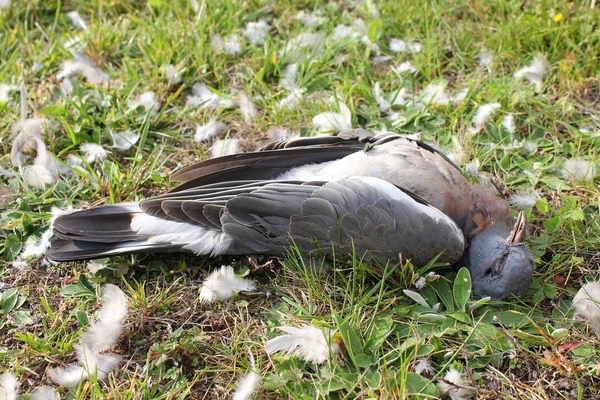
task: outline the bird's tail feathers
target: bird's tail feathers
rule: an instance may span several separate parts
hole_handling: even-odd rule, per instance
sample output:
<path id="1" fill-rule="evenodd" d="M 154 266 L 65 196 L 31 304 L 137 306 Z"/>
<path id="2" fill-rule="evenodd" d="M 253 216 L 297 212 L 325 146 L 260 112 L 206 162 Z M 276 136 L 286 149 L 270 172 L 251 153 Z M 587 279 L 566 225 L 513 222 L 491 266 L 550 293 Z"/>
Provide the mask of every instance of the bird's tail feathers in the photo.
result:
<path id="1" fill-rule="evenodd" d="M 54 236 L 46 256 L 51 261 L 69 261 L 107 257 L 122 254 L 155 251 L 165 251 L 174 250 L 180 247 L 169 243 L 150 243 L 148 235 L 138 233 L 131 228 L 131 222 L 134 217 L 143 213 L 137 203 L 124 203 L 116 205 L 108 205 L 80 211 L 58 217 L 54 222 L 53 232 Z"/>

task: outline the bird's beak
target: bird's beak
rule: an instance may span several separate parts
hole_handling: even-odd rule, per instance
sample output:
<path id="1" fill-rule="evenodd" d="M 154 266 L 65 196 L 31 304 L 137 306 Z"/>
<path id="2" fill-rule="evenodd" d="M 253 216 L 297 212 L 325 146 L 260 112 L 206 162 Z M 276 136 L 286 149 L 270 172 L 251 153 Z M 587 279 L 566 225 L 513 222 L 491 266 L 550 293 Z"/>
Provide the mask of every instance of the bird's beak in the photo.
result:
<path id="1" fill-rule="evenodd" d="M 523 211 L 520 211 L 519 215 L 518 215 L 516 223 L 512 231 L 507 240 L 508 244 L 513 245 L 520 244 L 524 242 L 526 234 L 526 228 L 527 220 L 525 215 Z"/>

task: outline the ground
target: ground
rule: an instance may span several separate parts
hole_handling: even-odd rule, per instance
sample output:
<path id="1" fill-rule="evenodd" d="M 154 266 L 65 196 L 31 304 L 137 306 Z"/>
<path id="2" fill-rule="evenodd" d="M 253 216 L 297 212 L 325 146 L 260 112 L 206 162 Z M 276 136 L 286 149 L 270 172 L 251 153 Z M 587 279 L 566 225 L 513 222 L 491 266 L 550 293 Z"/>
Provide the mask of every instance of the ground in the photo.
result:
<path id="1" fill-rule="evenodd" d="M 85 382 L 74 388 L 59 387 L 63 398 L 188 398 L 217 399 L 230 397 L 240 379 L 250 370 L 249 351 L 256 359 L 256 371 L 264 378 L 256 398 L 429 398 L 441 395 L 435 385 L 451 368 L 460 369 L 479 399 L 597 399 L 600 391 L 598 338 L 581 317 L 575 317 L 570 303 L 581 284 L 598 279 L 600 231 L 598 177 L 594 179 L 600 142 L 599 14 L 596 2 L 370 1 L 222 1 L 63 1 L 25 0 L 0 9 L 0 83 L 17 87 L 0 101 L 0 227 L 0 283 L 0 372 L 11 371 L 21 383 L 21 394 L 50 383 L 46 369 L 75 361 L 74 347 L 100 305 L 102 285 L 116 283 L 130 299 L 125 331 L 113 350 L 123 356 L 123 364 L 104 381 Z M 197 143 L 193 138 L 196 127 L 214 118 L 229 125 L 222 137 L 241 139 L 240 148 L 248 152 L 269 141 L 268 128 L 283 127 L 308 137 L 318 132 L 312 120 L 321 112 L 342 110 L 341 102 L 349 106 L 352 128 L 421 134 L 421 139 L 445 150 L 474 183 L 495 184 L 505 197 L 524 192 L 535 197 L 525 208 L 531 229 L 527 241 L 536 259 L 535 279 L 527 295 L 501 303 L 486 302 L 470 296 L 469 288 L 455 279 L 457 271 L 446 266 L 368 265 L 356 257 L 341 257 L 328 272 L 313 272 L 296 253 L 250 275 L 259 282 L 256 292 L 239 294 L 229 301 L 208 305 L 198 302 L 199 287 L 210 270 L 231 263 L 241 272 L 254 266 L 246 257 L 218 260 L 182 255 L 135 255 L 102 260 L 108 267 L 92 274 L 84 262 L 50 265 L 34 258 L 18 269 L 13 264 L 28 241 L 36 241 L 48 227 L 51 208 L 83 207 L 141 199 L 173 187 L 168 174 L 188 164 L 209 158 L 212 139 Z M 12 127 L 22 118 L 19 87 L 25 88 L 27 116 L 49 120 L 41 135 L 47 148 L 63 164 L 69 155 L 80 157 L 83 143 L 96 143 L 111 151 L 105 159 L 86 160 L 39 186 L 11 163 L 11 149 L 17 133 Z M 344 346 L 343 353 L 318 366 L 293 356 L 266 355 L 264 342 L 280 334 L 276 326 L 303 324 L 333 328 Z M 196 83 L 205 83 L 213 92 L 238 102 L 242 91 L 254 102 L 257 114 L 244 116 L 237 106 L 210 108 L 185 102 Z M 75 57 L 69 50 L 81 53 L 106 75 L 62 77 L 63 63 Z M 538 87 L 513 75 L 541 54 L 549 63 Z M 141 135 L 135 145 L 123 151 L 114 148 L 110 133 L 127 130 Z M 404 87 L 415 97 L 387 109 L 374 89 L 377 81 L 385 98 Z M 253 43 L 243 29 L 262 18 L 268 25 L 264 43 Z M 498 103 L 494 114 L 472 135 L 473 119 L 481 105 Z M 441 82 L 446 94 L 456 94 L 468 88 L 463 102 L 425 94 L 427 85 Z M 147 91 L 155 92 L 158 108 L 133 108 L 129 102 Z M 240 49 L 235 55 L 214 46 L 218 34 L 226 41 L 237 33 Z M 436 372 L 424 378 L 412 372 L 419 359 L 430 359 Z M 280 107 L 278 102 L 300 87 L 306 89 L 297 105 Z M 421 294 L 429 306 L 442 303 L 437 312 L 416 303 L 404 293 L 405 288 Z M 420 51 L 395 52 L 394 38 L 421 45 Z M 281 81 L 290 63 L 299 67 L 292 86 Z M 77 10 L 86 27 L 76 26 L 66 13 Z M 346 38 L 332 35 L 340 23 L 349 26 Z M 421 289 L 414 284 L 429 271 L 436 272 Z M 409 60 L 415 71 L 393 72 Z M 181 80 L 169 74 L 166 66 L 172 64 Z M 512 113 L 515 127 L 502 122 Z M 492 54 L 488 64 L 480 52 Z"/>

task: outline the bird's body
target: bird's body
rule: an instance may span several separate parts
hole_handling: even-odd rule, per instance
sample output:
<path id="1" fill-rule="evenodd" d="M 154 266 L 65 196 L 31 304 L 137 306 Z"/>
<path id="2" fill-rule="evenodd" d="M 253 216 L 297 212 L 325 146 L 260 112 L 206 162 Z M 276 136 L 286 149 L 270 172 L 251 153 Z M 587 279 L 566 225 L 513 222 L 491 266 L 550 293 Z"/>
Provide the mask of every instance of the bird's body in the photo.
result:
<path id="1" fill-rule="evenodd" d="M 453 163 L 442 153 L 431 146 L 395 135 L 387 134 L 373 137 L 324 137 L 275 142 L 261 151 L 217 158 L 182 169 L 173 178 L 184 183 L 167 194 L 142 201 L 87 210 L 58 218 L 55 223 L 55 240 L 47 257 L 58 261 L 101 257 L 132 252 L 187 250 L 201 255 L 244 254 L 284 255 L 292 242 L 306 251 L 325 253 L 366 253 L 373 259 L 381 262 L 398 261 L 399 254 L 421 266 L 439 254 L 441 261 L 452 263 L 464 262 L 478 280 L 473 287 L 476 293 L 503 299 L 512 293 L 522 294 L 531 281 L 533 263 L 530 253 L 523 244 L 524 223 L 513 228 L 515 221 L 507 202 L 487 188 L 472 186 Z M 519 268 L 508 267 L 512 272 L 509 277 L 503 267 L 518 252 Z M 469 251 L 469 247 L 478 249 L 481 254 Z M 505 284 L 497 285 L 501 276 Z M 487 238 L 481 246 L 479 238 Z"/>

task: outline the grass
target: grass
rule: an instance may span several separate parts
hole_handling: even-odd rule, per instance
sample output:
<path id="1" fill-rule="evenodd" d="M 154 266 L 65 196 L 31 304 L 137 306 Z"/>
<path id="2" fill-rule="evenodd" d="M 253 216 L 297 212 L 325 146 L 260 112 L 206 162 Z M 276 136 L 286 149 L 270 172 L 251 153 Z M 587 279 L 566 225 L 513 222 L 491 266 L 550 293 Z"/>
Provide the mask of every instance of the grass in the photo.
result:
<path id="1" fill-rule="evenodd" d="M 439 395 L 433 382 L 451 368 L 460 368 L 478 389 L 478 398 L 596 398 L 599 391 L 597 338 L 584 322 L 574 318 L 570 302 L 581 283 L 599 278 L 598 180 L 571 182 L 562 176 L 563 161 L 575 157 L 597 160 L 600 145 L 599 14 L 586 3 L 504 1 L 498 3 L 446 1 L 376 3 L 381 18 L 370 15 L 368 3 L 306 1 L 270 3 L 259 1 L 204 2 L 196 13 L 187 1 L 55 1 L 27 0 L 0 11 L 0 82 L 22 84 L 27 90 L 29 115 L 50 118 L 57 129 L 43 136 L 48 147 L 62 161 L 83 143 L 112 144 L 109 131 L 133 130 L 142 133 L 141 141 L 126 153 L 111 152 L 105 161 L 85 165 L 42 190 L 27 186 L 20 177 L 0 176 L 1 204 L 0 280 L 3 284 L 0 317 L 0 370 L 12 370 L 22 383 L 22 392 L 49 382 L 44 370 L 74 361 L 73 346 L 99 304 L 98 289 L 106 282 L 117 283 L 131 299 L 127 327 L 116 348 L 126 361 L 106 382 L 91 381 L 59 392 L 66 398 L 227 398 L 249 368 L 248 350 L 254 354 L 263 382 L 257 398 L 430 398 Z M 223 304 L 204 306 L 197 301 L 199 285 L 209 269 L 232 261 L 239 269 L 250 265 L 245 258 L 214 260 L 181 255 L 141 255 L 107 259 L 108 268 L 92 275 L 81 262 L 47 266 L 32 261 L 26 270 L 15 270 L 10 265 L 28 238 L 36 238 L 47 228 L 51 207 L 78 207 L 137 200 L 173 187 L 167 175 L 183 166 L 206 158 L 207 147 L 192 140 L 195 125 L 207 122 L 213 113 L 184 105 L 193 83 L 204 82 L 224 95 L 243 90 L 255 101 L 260 116 L 246 123 L 236 109 L 216 110 L 214 116 L 230 125 L 229 136 L 240 138 L 247 151 L 267 142 L 264 132 L 276 125 L 312 134 L 312 116 L 335 108 L 325 101 L 333 92 L 352 109 L 353 125 L 371 129 L 392 128 L 378 108 L 371 88 L 379 81 L 385 94 L 404 86 L 417 93 L 431 82 L 446 79 L 450 92 L 468 88 L 467 100 L 459 106 L 405 110 L 406 122 L 396 129 L 400 133 L 422 132 L 422 139 L 454 152 L 458 141 L 464 153 L 460 166 L 477 157 L 481 162 L 482 180 L 493 179 L 506 194 L 536 189 L 542 198 L 527 212 L 532 230 L 528 243 L 536 258 L 535 280 L 526 296 L 503 304 L 478 302 L 450 269 L 435 267 L 438 277 L 419 291 L 413 285 L 421 272 L 408 265 L 369 266 L 356 259 L 338 260 L 329 274 L 306 269 L 296 254 L 252 275 L 260 282 L 257 293 L 240 295 Z M 304 101 L 292 111 L 275 107 L 288 93 L 277 85 L 286 65 L 294 59 L 283 51 L 288 40 L 309 29 L 293 18 L 299 10 L 321 12 L 325 22 L 313 30 L 330 34 L 338 23 L 350 25 L 357 17 L 364 18 L 369 37 L 393 60 L 377 64 L 361 40 L 325 41 L 319 49 L 305 49 L 298 61 L 298 86 L 308 88 Z M 345 346 L 343 354 L 320 367 L 293 357 L 265 355 L 263 342 L 279 334 L 275 327 L 303 323 L 337 329 Z M 110 75 L 110 82 L 96 86 L 76 81 L 72 96 L 62 95 L 55 75 L 71 56 L 62 43 L 78 35 L 82 37 L 82 52 Z M 264 46 L 245 43 L 239 56 L 215 52 L 209 43 L 215 33 L 225 37 L 262 17 L 272 26 Z M 17 93 L 0 107 L 0 166 L 10 170 L 11 126 L 20 119 Z M 511 76 L 538 52 L 546 55 L 551 67 L 540 94 Z M 502 109 L 478 136 L 467 134 L 478 105 L 499 102 Z M 162 101 L 158 115 L 129 109 L 127 103 L 149 89 Z M 424 50 L 414 55 L 389 53 L 390 38 L 417 40 Z M 416 360 L 429 357 L 438 372 L 431 380 L 412 373 Z M 65 13 L 77 9 L 89 25 L 90 34 L 74 28 Z M 181 73 L 182 84 L 170 85 L 160 67 L 173 63 Z M 405 296 L 403 288 L 419 292 L 429 305 L 443 304 L 436 313 Z M 495 53 L 490 72 L 478 65 L 477 53 L 485 47 Z M 410 60 L 417 73 L 396 75 L 390 66 Z M 517 130 L 511 134 L 501 127 L 502 114 L 514 113 Z M 535 150 L 523 150 L 523 141 Z"/>

